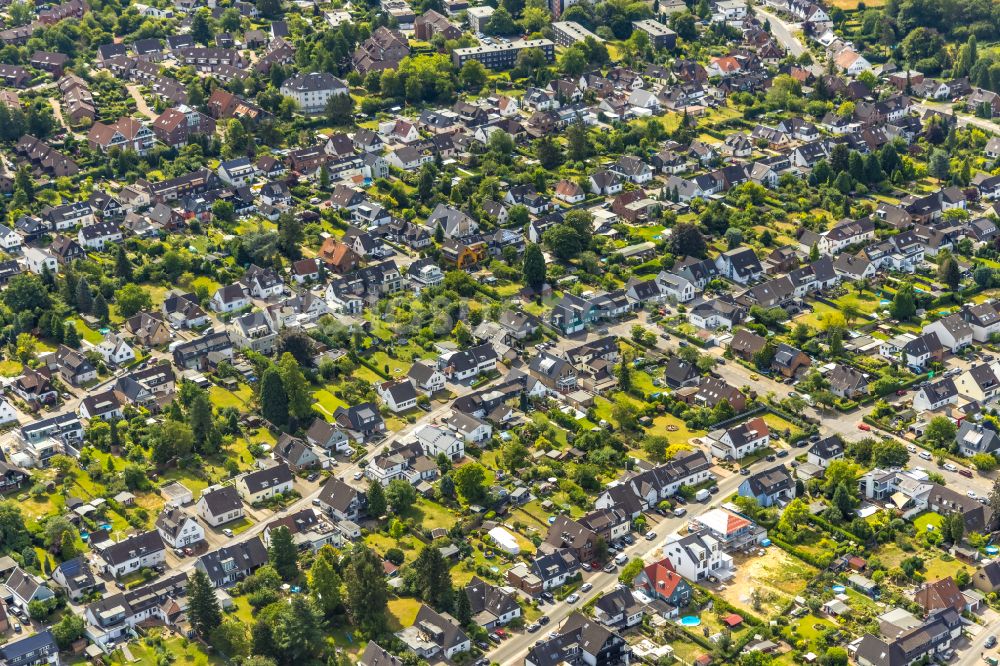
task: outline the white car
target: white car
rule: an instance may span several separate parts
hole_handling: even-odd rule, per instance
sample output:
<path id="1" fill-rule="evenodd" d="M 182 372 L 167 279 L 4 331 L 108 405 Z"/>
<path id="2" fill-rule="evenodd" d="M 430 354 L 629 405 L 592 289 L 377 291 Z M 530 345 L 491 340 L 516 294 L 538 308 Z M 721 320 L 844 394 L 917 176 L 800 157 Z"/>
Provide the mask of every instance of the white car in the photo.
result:
<path id="1" fill-rule="evenodd" d="M 932 455 L 928 452 L 926 451 L 922 451 L 918 454 L 920 458 L 928 461 L 932 459 Z"/>
<path id="2" fill-rule="evenodd" d="M 360 471 L 354 474 L 353 478 L 357 481 L 362 479 L 364 475 L 364 473 Z"/>
<path id="3" fill-rule="evenodd" d="M 975 492 L 971 490 L 967 490 L 967 496 L 970 498 L 974 499 L 978 498 Z"/>
<path id="4" fill-rule="evenodd" d="M 580 589 L 581 592 L 585 593 L 589 591 L 594 587 L 591 583 L 587 582 L 582 585 Z"/>
<path id="5" fill-rule="evenodd" d="M 909 453 L 916 453 L 917 449 L 915 445 L 912 444 L 908 444 L 906 448 Z"/>
<path id="6" fill-rule="evenodd" d="M 566 598 L 566 602 L 570 604 L 576 603 L 579 599 L 579 595 L 577 593 L 573 593 Z"/>
<path id="7" fill-rule="evenodd" d="M 943 467 L 948 471 L 953 472 L 957 472 L 958 470 L 957 466 L 951 463 L 945 463 Z"/>

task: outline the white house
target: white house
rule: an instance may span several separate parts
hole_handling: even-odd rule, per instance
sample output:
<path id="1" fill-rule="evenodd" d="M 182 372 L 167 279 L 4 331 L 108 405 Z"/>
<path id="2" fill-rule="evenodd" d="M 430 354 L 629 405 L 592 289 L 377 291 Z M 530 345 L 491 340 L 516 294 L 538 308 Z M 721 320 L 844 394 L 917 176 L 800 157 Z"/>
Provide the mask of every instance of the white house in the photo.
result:
<path id="1" fill-rule="evenodd" d="M 206 488 L 202 493 L 196 507 L 198 515 L 208 524 L 215 527 L 240 519 L 244 516 L 244 506 L 239 493 L 235 486 L 228 485 L 226 486 L 214 486 Z"/>
<path id="2" fill-rule="evenodd" d="M 164 543 L 158 531 L 153 530 L 131 536 L 121 541 L 97 547 L 98 564 L 101 571 L 107 575 L 115 578 L 147 568 L 151 568 L 164 564 L 166 554 Z"/>
<path id="3" fill-rule="evenodd" d="M 394 382 L 386 382 L 382 383 L 377 386 L 377 393 L 384 404 L 394 413 L 400 413 L 416 407 L 417 403 L 417 391 L 413 384 L 408 380 L 401 380 Z"/>
<path id="4" fill-rule="evenodd" d="M 210 306 L 213 311 L 221 313 L 227 313 L 241 310 L 249 306 L 251 302 L 246 294 L 242 285 L 237 283 L 218 288 L 210 301 Z"/>
<path id="5" fill-rule="evenodd" d="M 664 553 L 676 572 L 691 582 L 699 582 L 713 577 L 723 581 L 730 578 L 733 572 L 733 560 L 723 549 L 718 540 L 707 534 L 692 534 L 681 536 L 675 534 L 668 537 L 663 547 Z"/>
<path id="6" fill-rule="evenodd" d="M 291 491 L 293 487 L 293 475 L 287 464 L 281 463 L 275 466 L 248 473 L 238 478 L 236 482 L 236 488 L 245 502 L 251 505 Z"/>
<path id="7" fill-rule="evenodd" d="M 328 100 L 335 95 L 349 95 L 349 89 L 347 84 L 331 74 L 324 72 L 311 72 L 307 73 L 300 73 L 284 81 L 280 88 L 282 94 L 295 100 L 299 108 L 303 113 L 310 114 L 320 113 L 325 110 Z"/>
<path id="8" fill-rule="evenodd" d="M 464 441 L 456 436 L 449 430 L 426 424 L 417 428 L 414 432 L 414 436 L 423 449 L 426 455 L 433 458 L 442 453 L 455 462 L 464 456 Z"/>
<path id="9" fill-rule="evenodd" d="M 739 460 L 750 453 L 768 446 L 770 439 L 769 429 L 765 421 L 758 417 L 733 427 L 714 431 L 708 434 L 712 455 L 721 459 Z"/>
<path id="10" fill-rule="evenodd" d="M 157 531 L 165 543 L 172 548 L 183 548 L 205 541 L 205 533 L 204 529 L 194 516 L 178 507 L 168 506 L 159 515 L 155 524 Z"/>
<path id="11" fill-rule="evenodd" d="M 419 360 L 414 362 L 407 375 L 416 388 L 430 395 L 445 388 L 446 378 L 444 374 L 436 367 Z"/>
<path id="12" fill-rule="evenodd" d="M 18 418 L 17 413 L 9 402 L 4 398 L 0 397 L 0 425 L 11 423 L 18 423 Z"/>
<path id="13" fill-rule="evenodd" d="M 23 248 L 23 256 L 25 264 L 29 271 L 36 274 L 42 274 L 46 270 L 53 274 L 58 273 L 58 261 L 54 254 L 46 248 L 38 248 L 29 246 Z"/>
<path id="14" fill-rule="evenodd" d="M 972 344 L 974 334 L 972 326 L 956 313 L 924 326 L 922 333 L 934 332 L 945 347 L 954 353 Z"/>
<path id="15" fill-rule="evenodd" d="M 696 292 L 694 285 L 685 278 L 662 270 L 656 277 L 655 280 L 666 293 L 668 297 L 679 303 L 685 303 L 695 298 Z"/>
<path id="16" fill-rule="evenodd" d="M 109 364 L 120 366 L 133 362 L 136 358 L 134 351 L 118 334 L 113 332 L 106 335 L 102 342 L 95 346 L 94 348 L 104 359 Z"/>

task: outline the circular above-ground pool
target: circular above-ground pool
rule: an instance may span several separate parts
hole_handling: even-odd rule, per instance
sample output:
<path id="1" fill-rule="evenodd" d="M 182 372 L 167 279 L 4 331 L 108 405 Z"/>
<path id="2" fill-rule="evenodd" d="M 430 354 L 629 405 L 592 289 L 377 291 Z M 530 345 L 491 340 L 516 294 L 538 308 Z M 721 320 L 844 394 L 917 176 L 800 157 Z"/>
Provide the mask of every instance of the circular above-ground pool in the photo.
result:
<path id="1" fill-rule="evenodd" d="M 1000 547 L 993 545 L 989 545 L 985 547 L 985 551 L 987 554 L 994 555 L 1000 553 Z"/>
<path id="2" fill-rule="evenodd" d="M 685 616 L 680 619 L 680 624 L 684 626 L 697 626 L 701 624 L 700 618 L 696 616 Z"/>
<path id="3" fill-rule="evenodd" d="M 833 585 L 831 589 L 835 592 L 838 593 L 842 593 L 846 590 L 845 586 L 841 585 Z"/>

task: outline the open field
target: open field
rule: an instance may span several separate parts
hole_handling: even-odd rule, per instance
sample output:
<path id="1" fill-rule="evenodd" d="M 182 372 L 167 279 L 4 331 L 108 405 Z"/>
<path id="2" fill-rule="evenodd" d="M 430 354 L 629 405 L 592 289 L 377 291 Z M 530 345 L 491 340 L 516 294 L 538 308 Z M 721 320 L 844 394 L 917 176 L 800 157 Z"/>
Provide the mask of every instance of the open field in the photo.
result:
<path id="1" fill-rule="evenodd" d="M 765 549 L 763 556 L 734 556 L 735 578 L 719 593 L 722 597 L 735 606 L 754 613 L 772 614 L 780 612 L 781 608 L 792 598 L 802 593 L 805 589 L 808 581 L 816 575 L 817 570 L 778 548 L 773 547 Z M 754 609 L 753 592 L 759 594 L 760 611 Z"/>

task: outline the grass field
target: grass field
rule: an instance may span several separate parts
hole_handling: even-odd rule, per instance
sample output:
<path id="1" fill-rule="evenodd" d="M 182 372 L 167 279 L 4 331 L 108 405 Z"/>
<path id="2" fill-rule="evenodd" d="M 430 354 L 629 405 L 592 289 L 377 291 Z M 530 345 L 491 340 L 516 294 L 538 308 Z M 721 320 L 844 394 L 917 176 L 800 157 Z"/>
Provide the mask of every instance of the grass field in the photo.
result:
<path id="1" fill-rule="evenodd" d="M 98 344 L 102 342 L 103 336 L 98 332 L 92 329 L 80 319 L 76 318 L 71 318 L 66 321 L 66 325 L 75 324 L 77 331 L 82 339 L 93 344 Z"/>
<path id="2" fill-rule="evenodd" d="M 241 384 L 235 392 L 218 386 L 212 386 L 209 390 L 209 396 L 212 403 L 217 409 L 228 407 L 232 407 L 244 411 L 252 396 L 252 391 L 248 386 Z"/>
<path id="3" fill-rule="evenodd" d="M 394 631 L 413 625 L 421 604 L 418 600 L 410 598 L 395 598 L 388 601 L 388 606 L 390 617 L 390 628 Z"/>

